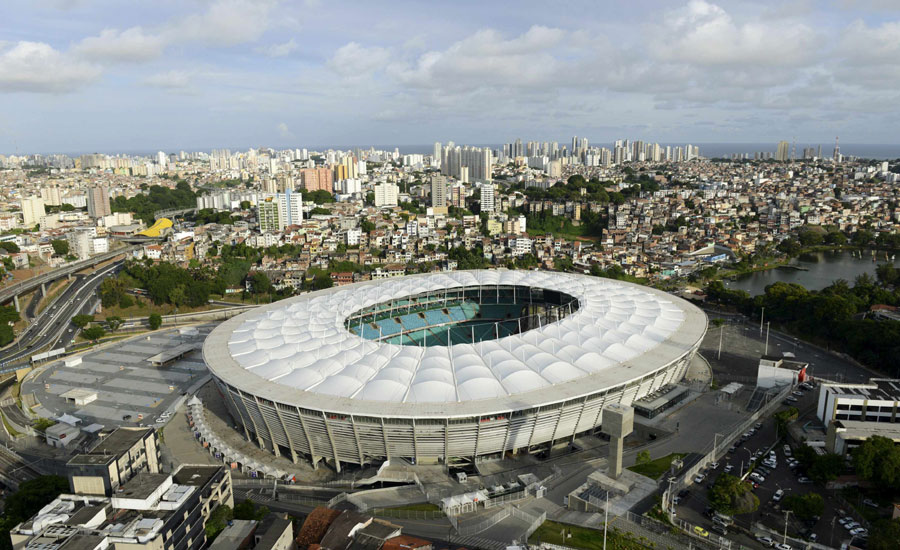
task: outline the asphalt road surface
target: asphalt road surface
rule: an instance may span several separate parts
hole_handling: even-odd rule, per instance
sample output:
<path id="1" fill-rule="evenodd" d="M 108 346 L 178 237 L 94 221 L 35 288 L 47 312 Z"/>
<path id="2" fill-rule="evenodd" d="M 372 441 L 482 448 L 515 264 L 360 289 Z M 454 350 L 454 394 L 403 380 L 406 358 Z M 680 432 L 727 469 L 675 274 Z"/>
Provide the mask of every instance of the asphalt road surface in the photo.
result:
<path id="1" fill-rule="evenodd" d="M 71 285 L 54 302 L 40 313 L 20 336 L 16 343 L 0 353 L 0 372 L 10 371 L 16 366 L 27 362 L 30 357 L 41 350 L 70 345 L 77 333 L 78 328 L 71 324 L 71 318 L 76 315 L 88 312 L 96 297 L 96 291 L 103 279 L 115 273 L 122 266 L 121 261 L 106 266 L 89 275 L 77 276 Z"/>

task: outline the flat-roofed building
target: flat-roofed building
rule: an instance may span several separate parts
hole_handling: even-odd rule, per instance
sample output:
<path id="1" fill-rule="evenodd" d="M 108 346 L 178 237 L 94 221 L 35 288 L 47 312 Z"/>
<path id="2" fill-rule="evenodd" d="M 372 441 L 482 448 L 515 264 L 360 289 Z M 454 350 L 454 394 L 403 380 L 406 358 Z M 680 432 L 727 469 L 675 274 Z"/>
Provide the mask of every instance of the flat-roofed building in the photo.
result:
<path id="1" fill-rule="evenodd" d="M 157 434 L 153 428 L 136 428 L 120 427 L 112 432 L 86 453 L 75 455 L 67 464 L 69 475 L 70 487 L 73 493 L 83 495 L 110 495 L 136 474 L 142 472 L 159 473 L 160 453 Z"/>
<path id="2" fill-rule="evenodd" d="M 9 533 L 14 549 L 71 550 L 199 550 L 207 545 L 205 526 L 212 511 L 219 505 L 232 505 L 230 472 L 219 466 L 182 466 L 172 475 L 144 472 L 127 481 L 113 496 L 62 494 L 28 520 L 13 527 Z"/>
<path id="3" fill-rule="evenodd" d="M 873 379 L 865 384 L 850 384 L 822 383 L 819 388 L 817 416 L 827 429 L 826 450 L 843 454 L 873 435 L 880 435 L 899 441 L 900 427 L 900 379 Z"/>

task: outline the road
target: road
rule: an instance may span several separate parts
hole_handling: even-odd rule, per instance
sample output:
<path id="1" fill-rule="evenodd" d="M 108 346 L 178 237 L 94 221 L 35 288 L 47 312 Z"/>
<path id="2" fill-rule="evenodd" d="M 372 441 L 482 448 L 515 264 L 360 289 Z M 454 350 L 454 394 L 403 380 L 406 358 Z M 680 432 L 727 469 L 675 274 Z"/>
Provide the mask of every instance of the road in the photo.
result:
<path id="1" fill-rule="evenodd" d="M 76 315 L 88 312 L 96 298 L 95 293 L 103 279 L 113 274 L 122 267 L 121 261 L 106 266 L 88 275 L 79 275 L 53 304 L 44 309 L 20 335 L 16 343 L 0 353 L 0 373 L 12 370 L 14 366 L 26 363 L 30 356 L 45 348 L 51 349 L 55 346 L 69 346 L 77 335 L 77 328 L 71 324 L 71 318 Z"/>

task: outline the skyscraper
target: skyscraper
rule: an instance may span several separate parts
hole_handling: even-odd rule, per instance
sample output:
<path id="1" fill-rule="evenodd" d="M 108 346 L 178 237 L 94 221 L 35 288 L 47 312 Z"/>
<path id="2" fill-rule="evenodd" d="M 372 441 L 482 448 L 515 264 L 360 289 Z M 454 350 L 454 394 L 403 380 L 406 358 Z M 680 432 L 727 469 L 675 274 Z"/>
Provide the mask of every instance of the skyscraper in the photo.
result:
<path id="1" fill-rule="evenodd" d="M 789 155 L 790 147 L 788 142 L 783 140 L 778 143 L 777 148 L 775 160 L 782 162 L 787 162 L 789 159 Z"/>
<path id="2" fill-rule="evenodd" d="M 109 191 L 108 187 L 102 186 L 93 186 L 88 189 L 86 198 L 87 202 L 88 213 L 91 218 L 98 218 L 110 215 L 111 211 L 109 196 Z"/>
<path id="3" fill-rule="evenodd" d="M 840 152 L 839 141 L 839 137 L 836 137 L 834 150 L 833 153 L 833 160 L 836 164 L 841 162 L 842 156 Z"/>
<path id="4" fill-rule="evenodd" d="M 442 148 L 440 142 L 435 142 L 433 152 L 432 166 L 436 168 L 440 168 L 442 159 Z"/>

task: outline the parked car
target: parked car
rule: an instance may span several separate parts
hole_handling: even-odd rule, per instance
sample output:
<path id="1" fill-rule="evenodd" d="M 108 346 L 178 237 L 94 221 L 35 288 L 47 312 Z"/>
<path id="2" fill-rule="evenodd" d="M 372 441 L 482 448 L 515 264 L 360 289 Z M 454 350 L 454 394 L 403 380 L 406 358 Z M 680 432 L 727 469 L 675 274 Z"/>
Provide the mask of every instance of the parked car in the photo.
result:
<path id="1" fill-rule="evenodd" d="M 765 481 L 765 477 L 760 474 L 756 472 L 753 472 L 749 475 L 750 479 L 751 479 L 759 483 L 763 483 Z"/>
<path id="2" fill-rule="evenodd" d="M 729 473 L 733 471 L 733 465 L 729 464 L 728 464 L 724 467 L 723 472 L 725 473 Z"/>
<path id="3" fill-rule="evenodd" d="M 702 483 L 705 479 L 706 478 L 705 474 L 699 473 L 693 478 L 694 483 Z"/>
<path id="4" fill-rule="evenodd" d="M 733 445 L 727 450 L 728 454 L 734 454 L 736 451 L 737 447 Z"/>
<path id="5" fill-rule="evenodd" d="M 876 502 L 870 499 L 867 498 L 863 500 L 863 504 L 870 507 L 874 508 L 878 508 L 879 506 Z"/>
<path id="6" fill-rule="evenodd" d="M 719 463 L 717 462 L 713 462 L 709 464 L 709 468 L 712 470 L 716 470 L 719 466 Z"/>
<path id="7" fill-rule="evenodd" d="M 756 540 L 765 546 L 772 547 L 775 543 L 775 541 L 770 537 L 757 535 Z"/>
<path id="8" fill-rule="evenodd" d="M 784 494 L 784 490 L 778 489 L 774 494 L 772 498 L 773 501 L 778 502 L 781 500 Z"/>
<path id="9" fill-rule="evenodd" d="M 812 480 L 805 476 L 800 476 L 798 479 L 798 483 L 803 484 L 811 484 Z"/>
<path id="10" fill-rule="evenodd" d="M 698 526 L 693 527 L 693 532 L 697 535 L 701 537 L 708 537 L 708 531 L 703 528 L 704 527 Z"/>
<path id="11" fill-rule="evenodd" d="M 792 456 L 792 452 L 790 446 L 786 443 L 783 447 L 783 451 L 785 456 L 787 457 L 791 457 Z"/>
<path id="12" fill-rule="evenodd" d="M 760 422 L 759 422 L 754 425 L 754 427 L 757 431 L 758 430 L 762 428 L 763 424 Z"/>
<path id="13" fill-rule="evenodd" d="M 783 543 L 778 543 L 773 547 L 779 550 L 793 550 L 791 546 L 787 544 Z"/>
<path id="14" fill-rule="evenodd" d="M 799 397 L 803 395 L 803 392 L 799 391 L 800 390 L 796 390 L 792 392 L 792 395 L 795 396 Z"/>

